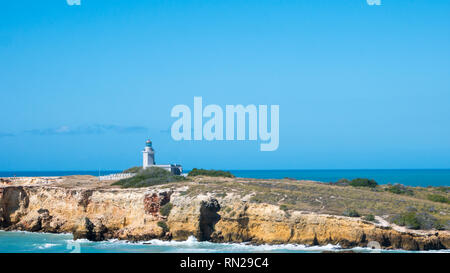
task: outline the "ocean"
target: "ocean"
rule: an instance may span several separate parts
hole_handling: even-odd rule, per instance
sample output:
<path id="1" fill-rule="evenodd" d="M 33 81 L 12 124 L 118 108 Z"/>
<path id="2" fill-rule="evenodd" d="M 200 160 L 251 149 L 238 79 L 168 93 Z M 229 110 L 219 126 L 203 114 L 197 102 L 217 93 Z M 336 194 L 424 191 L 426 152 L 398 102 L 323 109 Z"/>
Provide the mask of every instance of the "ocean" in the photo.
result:
<path id="1" fill-rule="evenodd" d="M 365 170 L 361 169 L 355 170 L 230 170 L 230 172 L 239 177 L 273 179 L 280 179 L 288 177 L 298 179 L 311 180 L 323 182 L 334 182 L 342 178 L 352 179 L 357 178 L 368 178 L 373 179 L 380 184 L 394 183 L 398 183 L 410 186 L 450 186 L 450 169 L 379 169 L 381 170 L 369 169 Z M 0 171 L 0 177 L 23 176 L 55 176 L 74 175 L 78 174 L 83 175 L 94 175 L 92 176 L 104 175 L 121 172 L 118 170 L 110 170 L 108 171 Z"/>

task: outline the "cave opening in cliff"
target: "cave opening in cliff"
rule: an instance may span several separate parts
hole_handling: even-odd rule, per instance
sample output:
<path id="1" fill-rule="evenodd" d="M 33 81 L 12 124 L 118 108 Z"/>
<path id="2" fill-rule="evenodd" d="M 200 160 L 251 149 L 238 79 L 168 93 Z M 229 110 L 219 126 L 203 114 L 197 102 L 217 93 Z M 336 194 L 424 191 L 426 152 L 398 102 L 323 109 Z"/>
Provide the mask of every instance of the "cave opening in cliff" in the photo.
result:
<path id="1" fill-rule="evenodd" d="M 207 201 L 202 201 L 200 209 L 199 230 L 196 238 L 200 241 L 207 241 L 211 239 L 211 236 L 214 231 L 215 225 L 221 218 L 219 214 L 217 213 L 220 209 L 220 205 L 216 199 L 214 199 Z"/>

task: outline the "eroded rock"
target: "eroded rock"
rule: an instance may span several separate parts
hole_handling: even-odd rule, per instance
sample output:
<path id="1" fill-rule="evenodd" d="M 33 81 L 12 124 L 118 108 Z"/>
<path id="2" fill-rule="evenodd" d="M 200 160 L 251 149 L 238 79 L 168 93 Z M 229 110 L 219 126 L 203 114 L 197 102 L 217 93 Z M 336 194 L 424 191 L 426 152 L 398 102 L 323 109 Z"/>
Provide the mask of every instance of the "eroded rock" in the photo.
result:
<path id="1" fill-rule="evenodd" d="M 209 199 L 209 200 L 201 202 L 198 228 L 197 238 L 201 241 L 207 241 L 211 239 L 211 235 L 213 234 L 216 223 L 220 220 L 220 216 L 217 212 L 221 209 L 220 205 L 217 199 Z"/>
<path id="2" fill-rule="evenodd" d="M 146 194 L 144 198 L 144 210 L 146 214 L 150 214 L 154 216 L 159 216 L 160 208 L 169 202 L 170 202 L 170 197 L 172 193 L 173 192 L 167 192 L 163 191 L 165 192 L 156 193 Z"/>

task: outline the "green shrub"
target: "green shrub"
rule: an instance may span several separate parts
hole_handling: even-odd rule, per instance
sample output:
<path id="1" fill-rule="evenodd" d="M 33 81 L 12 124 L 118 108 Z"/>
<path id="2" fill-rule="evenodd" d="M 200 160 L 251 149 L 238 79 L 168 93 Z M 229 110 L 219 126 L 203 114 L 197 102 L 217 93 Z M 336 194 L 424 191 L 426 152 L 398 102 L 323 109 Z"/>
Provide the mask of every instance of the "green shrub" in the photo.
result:
<path id="1" fill-rule="evenodd" d="M 158 226 L 162 228 L 164 233 L 168 232 L 169 230 L 168 226 L 167 226 L 166 222 L 162 221 L 158 221 L 157 224 Z"/>
<path id="2" fill-rule="evenodd" d="M 231 178 L 236 177 L 228 171 L 214 170 L 209 170 L 193 168 L 188 174 L 188 176 L 203 176 L 222 177 L 227 177 Z"/>
<path id="3" fill-rule="evenodd" d="M 343 215 L 349 217 L 360 217 L 360 215 L 356 210 L 352 209 L 346 209 L 348 210 L 344 211 Z"/>
<path id="4" fill-rule="evenodd" d="M 250 202 L 255 203 L 259 203 L 257 204 L 261 203 L 265 203 L 263 202 L 266 201 L 259 196 L 253 196 L 250 198 Z"/>
<path id="5" fill-rule="evenodd" d="M 393 220 L 394 223 L 401 226 L 405 226 L 412 229 L 420 229 L 421 226 L 418 218 L 417 217 L 417 213 L 415 212 L 405 212 L 407 213 L 403 213 L 395 217 Z"/>
<path id="6" fill-rule="evenodd" d="M 348 186 L 350 184 L 350 180 L 349 180 L 345 178 L 341 178 L 343 179 L 339 179 L 336 183 L 334 183 L 335 185 Z"/>
<path id="7" fill-rule="evenodd" d="M 438 186 L 440 187 L 435 187 L 436 190 L 446 193 L 449 193 L 450 191 L 450 187 L 448 186 Z"/>
<path id="8" fill-rule="evenodd" d="M 396 224 L 401 226 L 405 226 L 411 229 L 422 229 L 426 230 L 431 229 L 443 229 L 442 224 L 435 218 L 431 215 L 425 212 L 420 213 L 411 209 L 410 211 L 405 212 L 395 216 L 390 220 Z"/>
<path id="9" fill-rule="evenodd" d="M 151 186 L 164 184 L 186 180 L 186 178 L 182 176 L 174 175 L 170 172 L 164 169 L 157 167 L 153 167 L 142 170 L 132 177 L 119 180 L 111 185 L 117 185 L 123 188 L 132 188 L 147 187 Z"/>
<path id="10" fill-rule="evenodd" d="M 414 192 L 412 190 L 405 186 L 400 184 L 395 184 L 393 185 L 388 185 L 386 189 L 385 190 L 392 193 L 397 194 L 407 195 L 412 196 L 414 195 Z"/>
<path id="11" fill-rule="evenodd" d="M 132 167 L 123 171 L 123 173 L 137 173 L 141 171 L 142 171 L 143 168 L 138 166 L 134 167 Z"/>
<path id="12" fill-rule="evenodd" d="M 169 202 L 170 203 L 168 203 L 164 205 L 160 208 L 160 214 L 163 216 L 169 216 L 170 212 L 173 207 L 173 204 Z"/>
<path id="13" fill-rule="evenodd" d="M 436 194 L 432 194 L 427 196 L 427 199 L 431 201 L 437 202 L 450 204 L 450 200 L 447 197 Z"/>
<path id="14" fill-rule="evenodd" d="M 442 229 L 446 230 L 450 230 L 450 220 L 444 221 L 446 220 L 442 220 Z"/>
<path id="15" fill-rule="evenodd" d="M 279 206 L 280 210 L 285 211 L 289 210 L 288 209 L 287 205 L 283 204 Z"/>
<path id="16" fill-rule="evenodd" d="M 367 187 L 374 188 L 378 185 L 376 181 L 372 179 L 362 178 L 357 178 L 350 181 L 349 185 L 355 187 Z"/>
<path id="17" fill-rule="evenodd" d="M 375 222 L 376 220 L 374 215 L 373 214 L 369 214 L 363 217 L 363 219 L 367 221 Z"/>

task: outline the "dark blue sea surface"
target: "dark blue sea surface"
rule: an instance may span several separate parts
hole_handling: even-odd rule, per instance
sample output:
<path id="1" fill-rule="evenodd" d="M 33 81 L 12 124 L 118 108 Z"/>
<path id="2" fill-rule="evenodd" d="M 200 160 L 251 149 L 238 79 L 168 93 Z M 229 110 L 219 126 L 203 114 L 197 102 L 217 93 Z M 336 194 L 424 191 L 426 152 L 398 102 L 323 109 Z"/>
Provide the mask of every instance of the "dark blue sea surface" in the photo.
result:
<path id="1" fill-rule="evenodd" d="M 357 170 L 229 170 L 236 176 L 241 177 L 252 178 L 275 179 L 290 178 L 319 181 L 322 182 L 335 182 L 342 178 L 352 179 L 357 178 L 368 178 L 373 179 L 380 184 L 394 183 L 398 183 L 411 186 L 450 186 L 450 169 L 400 169 L 384 170 L 366 169 L 368 170 L 359 169 Z M 8 171 L 4 172 L 0 171 L 0 177 L 25 176 L 54 176 L 77 175 L 94 175 L 92 176 L 104 175 L 121 172 L 117 170 L 97 171 Z"/>

